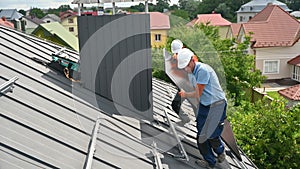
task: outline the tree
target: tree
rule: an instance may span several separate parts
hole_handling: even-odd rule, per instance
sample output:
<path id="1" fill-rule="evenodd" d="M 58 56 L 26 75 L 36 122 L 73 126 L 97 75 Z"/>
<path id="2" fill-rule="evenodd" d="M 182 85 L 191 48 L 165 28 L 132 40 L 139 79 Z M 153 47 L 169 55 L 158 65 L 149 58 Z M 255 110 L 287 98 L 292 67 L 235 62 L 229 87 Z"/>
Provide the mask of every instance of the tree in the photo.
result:
<path id="1" fill-rule="evenodd" d="M 22 9 L 18 11 L 20 13 L 25 16 L 26 16 L 26 11 Z"/>
<path id="2" fill-rule="evenodd" d="M 300 108 L 300 104 L 290 109 L 286 109 L 284 100 L 275 100 L 268 104 L 264 99 L 263 101 L 259 101 L 253 104 L 249 102 L 244 102 L 241 106 L 237 107 L 237 111 L 229 116 L 237 142 L 245 152 L 259 168 L 272 168 L 276 169 L 287 168 L 299 168 L 300 154 L 300 114 L 299 116 Z"/>
<path id="3" fill-rule="evenodd" d="M 131 12 L 144 12 L 145 10 L 145 5 L 142 3 L 137 4 L 139 5 L 131 6 L 130 8 L 126 9 Z"/>
<path id="4" fill-rule="evenodd" d="M 39 8 L 33 8 L 31 9 L 30 10 L 30 15 L 33 16 L 34 16 L 40 19 L 44 17 L 46 14 Z"/>
<path id="5" fill-rule="evenodd" d="M 187 11 L 181 10 L 174 10 L 173 12 L 172 10 L 172 15 L 174 15 L 182 18 L 186 20 L 189 20 L 189 15 Z"/>
<path id="6" fill-rule="evenodd" d="M 286 0 L 286 3 L 289 8 L 294 11 L 299 11 L 300 9 L 300 0 Z"/>
<path id="7" fill-rule="evenodd" d="M 198 13 L 197 8 L 200 2 L 199 1 L 189 0 L 179 0 L 179 4 L 180 10 L 186 11 L 188 13 L 189 19 L 191 19 L 195 18 Z"/>
<path id="8" fill-rule="evenodd" d="M 215 8 L 215 12 L 218 13 L 219 13 L 223 16 L 221 17 L 227 18 L 232 21 L 233 18 L 234 20 L 234 17 L 232 13 L 231 12 L 231 8 L 225 3 L 221 3 Z"/>
<path id="9" fill-rule="evenodd" d="M 170 0 L 158 0 L 156 6 L 155 7 L 155 11 L 164 12 L 164 9 L 169 9 Z"/>

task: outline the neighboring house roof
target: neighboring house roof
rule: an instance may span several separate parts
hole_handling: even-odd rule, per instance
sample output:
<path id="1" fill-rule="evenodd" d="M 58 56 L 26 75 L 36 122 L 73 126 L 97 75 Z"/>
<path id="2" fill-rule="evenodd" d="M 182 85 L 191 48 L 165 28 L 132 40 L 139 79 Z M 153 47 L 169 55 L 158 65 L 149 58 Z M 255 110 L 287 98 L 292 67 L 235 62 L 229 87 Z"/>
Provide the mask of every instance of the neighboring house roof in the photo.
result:
<path id="1" fill-rule="evenodd" d="M 22 18 L 25 18 L 30 21 L 38 25 L 46 22 L 44 22 L 44 21 L 36 17 L 32 16 L 25 16 Z"/>
<path id="2" fill-rule="evenodd" d="M 159 12 L 150 12 L 148 13 L 150 16 L 150 30 L 159 30 L 168 29 L 166 30 L 170 29 L 170 23 L 169 16 L 163 13 Z M 134 14 L 145 14 L 145 12 L 133 12 L 135 13 L 131 13 Z"/>
<path id="3" fill-rule="evenodd" d="M 6 20 L 7 19 L 3 16 L 4 17 L 0 18 L 0 25 L 2 25 L 10 28 L 14 28 L 14 24 Z"/>
<path id="4" fill-rule="evenodd" d="M 253 34 L 251 40 L 254 44 L 253 45 L 254 48 L 265 47 L 283 47 L 292 46 L 299 40 L 300 34 L 300 22 L 290 15 L 277 5 L 268 5 L 266 8 L 256 15 L 249 21 L 241 26 L 248 35 L 251 31 Z"/>
<path id="5" fill-rule="evenodd" d="M 61 20 L 57 15 L 53 14 L 48 14 L 46 15 L 41 19 L 44 20 L 46 19 L 49 18 L 57 22 L 61 22 Z"/>
<path id="6" fill-rule="evenodd" d="M 289 14 L 295 17 L 300 18 L 300 11 L 294 11 Z"/>
<path id="7" fill-rule="evenodd" d="M 210 25 L 215 26 L 230 26 L 231 24 L 232 23 L 222 17 L 221 14 L 217 14 L 213 13 L 214 14 L 198 14 L 197 17 L 187 24 L 189 26 L 193 26 L 194 24 L 198 24 L 202 23 L 205 24 L 210 23 Z"/>
<path id="8" fill-rule="evenodd" d="M 280 6 L 283 10 L 287 11 L 291 11 L 287 6 L 287 5 L 279 1 L 273 0 L 253 0 L 241 6 L 237 13 L 250 13 L 248 12 L 254 13 L 252 12 L 257 13 L 264 9 L 268 4 L 271 4 Z"/>
<path id="9" fill-rule="evenodd" d="M 42 29 L 44 29 L 54 36 L 56 36 L 65 42 L 71 47 L 77 51 L 79 51 L 78 38 L 77 38 L 71 33 L 64 28 L 60 23 L 56 22 L 50 22 L 52 23 L 47 23 L 41 24 L 33 31 L 33 35 L 37 30 Z"/>
<path id="10" fill-rule="evenodd" d="M 4 17 L 2 16 L 6 17 L 7 20 L 16 20 L 21 18 L 22 17 L 24 16 L 15 9 L 2 9 L 2 11 L 0 13 L 0 18 Z"/>
<path id="11" fill-rule="evenodd" d="M 149 12 L 150 16 L 150 28 L 151 30 L 158 29 L 170 29 L 170 23 L 169 16 L 164 14 L 160 12 Z"/>
<path id="12" fill-rule="evenodd" d="M 60 12 L 59 15 L 59 16 L 61 20 L 70 16 L 74 16 L 77 15 L 77 12 L 75 12 L 71 10 L 68 10 L 64 12 Z"/>
<path id="13" fill-rule="evenodd" d="M 289 100 L 300 101 L 300 84 L 296 85 L 289 87 L 285 89 L 279 90 L 278 93 L 279 93 L 283 96 L 289 99 Z"/>
<path id="14" fill-rule="evenodd" d="M 232 23 L 230 26 L 232 34 L 234 37 L 237 37 L 239 32 L 242 25 L 241 23 Z"/>
<path id="15" fill-rule="evenodd" d="M 152 154 L 154 150 L 151 142 L 146 139 L 155 137 L 155 141 L 162 144 L 156 145 L 161 149 L 167 147 L 173 142 L 172 135 L 168 130 L 169 125 L 165 123 L 164 108 L 171 103 L 172 98 L 166 96 L 168 92 L 167 85 L 174 96 L 177 91 L 171 84 L 154 79 L 152 83 L 153 93 L 153 114 L 157 117 L 157 122 L 150 123 L 142 119 L 138 120 L 133 112 L 127 112 L 128 116 L 112 113 L 112 103 L 92 93 L 80 96 L 76 95 L 85 93 L 84 89 L 78 90 L 76 83 L 72 84 L 61 74 L 43 64 L 51 61 L 51 54 L 58 51 L 61 47 L 17 31 L 0 26 L 0 85 L 16 75 L 20 79 L 14 84 L 13 93 L 7 93 L 0 96 L 1 117 L 0 121 L 1 149 L 0 153 L 1 159 L 1 168 L 84 168 L 87 160 L 89 147 L 96 119 L 100 120 L 99 130 L 96 134 L 96 151 L 92 151 L 92 168 L 117 168 L 132 169 L 136 168 L 151 169 L 156 166 L 155 159 Z M 188 169 L 197 168 L 194 161 L 201 156 L 197 149 L 196 136 L 196 129 L 194 125 L 179 128 L 186 134 L 182 142 L 191 161 L 186 162 L 176 159 L 165 153 L 162 163 L 169 169 L 176 169 L 183 168 Z M 226 168 L 256 168 L 254 164 L 240 151 L 243 161 L 238 160 L 226 146 Z M 78 52 L 67 50 L 68 54 L 79 60 Z M 169 113 L 172 122 L 180 121 L 175 113 Z M 87 100 L 97 96 L 97 105 L 90 104 Z M 192 109 L 185 102 L 182 108 L 187 111 Z M 178 148 L 174 147 L 170 152 L 178 154 Z M 168 133 L 161 137 L 160 133 Z"/>
<path id="16" fill-rule="evenodd" d="M 300 55 L 299 55 L 294 58 L 288 61 L 287 63 L 292 65 L 299 66 L 300 68 Z"/>

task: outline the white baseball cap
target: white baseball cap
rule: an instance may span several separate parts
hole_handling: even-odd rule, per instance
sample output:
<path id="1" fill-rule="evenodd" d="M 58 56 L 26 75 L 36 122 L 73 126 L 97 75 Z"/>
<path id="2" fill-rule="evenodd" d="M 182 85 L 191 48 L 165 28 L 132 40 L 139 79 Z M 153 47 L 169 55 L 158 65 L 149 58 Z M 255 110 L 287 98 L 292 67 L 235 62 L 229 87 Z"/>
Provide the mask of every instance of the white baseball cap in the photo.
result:
<path id="1" fill-rule="evenodd" d="M 178 53 L 180 49 L 184 48 L 183 47 L 183 43 L 178 39 L 176 39 L 172 41 L 171 46 L 171 50 L 173 54 Z"/>
<path id="2" fill-rule="evenodd" d="M 194 55 L 194 54 L 191 50 L 187 48 L 182 48 L 184 49 L 179 50 L 177 58 L 178 62 L 178 68 L 181 69 L 185 68 L 189 63 L 191 59 Z"/>

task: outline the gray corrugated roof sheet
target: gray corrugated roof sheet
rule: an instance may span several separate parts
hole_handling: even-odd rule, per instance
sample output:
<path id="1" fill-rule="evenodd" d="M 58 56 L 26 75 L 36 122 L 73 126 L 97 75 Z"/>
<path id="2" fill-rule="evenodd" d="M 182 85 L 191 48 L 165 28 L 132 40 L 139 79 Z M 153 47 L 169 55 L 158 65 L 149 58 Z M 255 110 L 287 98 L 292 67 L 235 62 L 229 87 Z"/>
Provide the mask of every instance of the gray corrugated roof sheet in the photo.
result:
<path id="1" fill-rule="evenodd" d="M 0 96 L 1 117 L 0 122 L 0 169 L 23 168 L 84 168 L 87 157 L 89 144 L 96 119 L 100 117 L 100 126 L 96 142 L 96 149 L 92 163 L 92 168 L 119 168 L 132 169 L 136 168 L 151 169 L 155 168 L 155 161 L 151 154 L 152 148 L 151 141 L 155 141 L 159 149 L 178 154 L 178 150 L 174 143 L 174 139 L 168 130 L 163 109 L 171 103 L 171 98 L 167 97 L 167 90 L 165 86 L 169 86 L 171 91 L 175 94 L 176 90 L 172 85 L 153 78 L 153 114 L 156 122 L 149 122 L 140 118 L 133 113 L 125 115 L 116 114 L 110 110 L 112 103 L 100 97 L 96 97 L 98 107 L 88 101 L 94 94 L 77 87 L 62 75 L 42 64 L 51 60 L 51 54 L 61 47 L 4 27 L 0 26 L 0 85 L 16 75 L 19 79 L 14 86 L 13 93 L 8 93 Z M 196 146 L 196 129 L 193 122 L 181 127 L 177 127 L 183 138 L 182 142 L 190 159 L 188 162 L 177 160 L 165 154 L 162 162 L 165 167 L 170 169 L 193 168 L 200 168 L 193 163 L 200 155 Z M 241 152 L 243 161 L 237 160 L 230 150 L 226 147 L 226 163 L 222 164 L 224 168 L 255 168 L 254 164 Z M 178 116 L 172 112 L 168 112 L 170 117 L 175 122 L 179 121 Z M 78 58 L 78 53 L 71 51 L 66 51 L 74 58 Z M 187 111 L 192 109 L 184 102 L 183 109 Z M 86 93 L 79 97 L 77 93 Z M 196 118 L 191 116 L 192 120 Z"/>

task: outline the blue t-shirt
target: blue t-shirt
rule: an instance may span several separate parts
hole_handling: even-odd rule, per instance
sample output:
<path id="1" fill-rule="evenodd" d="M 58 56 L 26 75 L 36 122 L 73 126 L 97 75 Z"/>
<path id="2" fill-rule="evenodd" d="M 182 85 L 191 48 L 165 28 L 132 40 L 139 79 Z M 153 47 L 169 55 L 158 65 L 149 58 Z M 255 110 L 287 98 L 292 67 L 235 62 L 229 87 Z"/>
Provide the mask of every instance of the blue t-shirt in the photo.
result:
<path id="1" fill-rule="evenodd" d="M 217 76 L 214 70 L 208 65 L 200 62 L 196 62 L 196 64 L 193 73 L 188 76 L 191 83 L 194 87 L 198 84 L 202 84 L 206 85 L 200 97 L 200 103 L 203 105 L 207 106 L 217 101 L 224 99 L 226 100 L 225 94 L 221 87 Z"/>

